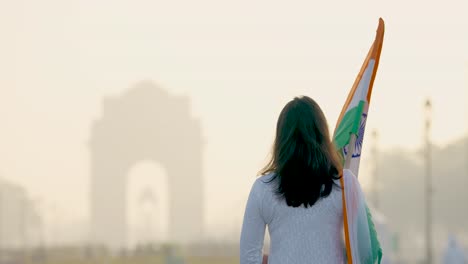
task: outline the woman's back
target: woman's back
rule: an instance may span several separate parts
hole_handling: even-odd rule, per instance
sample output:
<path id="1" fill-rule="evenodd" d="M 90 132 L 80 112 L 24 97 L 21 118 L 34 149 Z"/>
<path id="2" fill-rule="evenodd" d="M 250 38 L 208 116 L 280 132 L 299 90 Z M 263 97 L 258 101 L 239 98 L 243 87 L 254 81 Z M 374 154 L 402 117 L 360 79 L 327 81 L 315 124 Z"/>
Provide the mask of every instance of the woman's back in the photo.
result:
<path id="1" fill-rule="evenodd" d="M 330 137 L 325 116 L 317 103 L 309 97 L 304 96 L 295 98 L 286 105 L 281 112 L 277 123 L 275 140 L 273 146 L 271 159 L 261 172 L 262 176 L 254 184 L 249 197 L 245 214 L 241 237 L 241 264 L 257 264 L 262 262 L 262 250 L 265 230 L 268 225 L 271 241 L 269 264 L 339 263 L 343 263 L 344 249 L 341 229 L 343 221 L 341 191 L 338 185 L 342 164 Z"/>
<path id="2" fill-rule="evenodd" d="M 278 183 L 273 178 L 273 174 L 268 174 L 257 179 L 252 188 L 248 201 L 242 230 L 241 249 L 241 264 L 260 263 L 265 229 L 267 225 L 270 236 L 270 244 L 269 264 L 279 264 L 328 263 L 344 263 L 344 243 L 342 237 L 342 230 L 343 224 L 341 191 L 337 184 L 328 196 L 321 198 L 312 206 L 307 208 L 303 206 L 297 207 L 288 206 L 285 200 L 280 198 L 275 192 Z"/>

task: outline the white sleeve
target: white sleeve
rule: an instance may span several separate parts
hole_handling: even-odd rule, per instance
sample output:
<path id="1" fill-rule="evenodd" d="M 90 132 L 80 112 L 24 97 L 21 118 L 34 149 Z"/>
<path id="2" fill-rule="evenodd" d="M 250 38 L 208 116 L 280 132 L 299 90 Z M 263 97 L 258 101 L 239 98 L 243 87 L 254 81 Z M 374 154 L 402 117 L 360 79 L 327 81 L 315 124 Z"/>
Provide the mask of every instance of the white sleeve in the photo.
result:
<path id="1" fill-rule="evenodd" d="M 241 234 L 240 245 L 240 264 L 261 264 L 262 262 L 263 255 L 262 251 L 263 247 L 266 224 L 262 215 L 262 208 L 263 192 L 261 183 L 258 179 L 253 186 L 250 193 L 245 211 Z"/>

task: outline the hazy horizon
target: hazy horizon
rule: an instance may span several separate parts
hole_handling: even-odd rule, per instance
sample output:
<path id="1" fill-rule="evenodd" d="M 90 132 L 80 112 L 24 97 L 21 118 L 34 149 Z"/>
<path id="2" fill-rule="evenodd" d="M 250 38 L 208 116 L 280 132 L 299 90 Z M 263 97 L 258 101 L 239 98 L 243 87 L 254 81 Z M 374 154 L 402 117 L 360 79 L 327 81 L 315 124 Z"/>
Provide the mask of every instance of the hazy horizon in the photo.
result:
<path id="1" fill-rule="evenodd" d="M 379 131 L 379 146 L 383 151 L 398 148 L 415 151 L 423 144 L 423 105 L 426 97 L 433 101 L 433 140 L 436 145 L 443 146 L 468 135 L 468 21 L 466 1 L 440 1 L 434 4 L 423 1 L 394 1 L 387 3 L 364 1 L 360 3 L 332 3 L 249 1 L 222 2 L 210 0 L 196 1 L 96 1 L 48 0 L 44 1 L 16 1 L 0 3 L 0 29 L 3 35 L 0 56 L 0 121 L 3 127 L 0 142 L 0 178 L 22 185 L 50 211 L 54 205 L 66 222 L 88 219 L 91 124 L 102 116 L 102 103 L 107 98 L 120 96 L 141 81 L 151 81 L 173 96 L 185 96 L 190 99 L 191 115 L 200 120 L 202 134 L 205 140 L 203 172 L 205 192 L 205 224 L 213 234 L 229 228 L 237 228 L 252 181 L 266 160 L 273 138 L 276 119 L 284 104 L 297 95 L 310 95 L 322 106 L 332 130 L 348 92 L 374 38 L 379 16 L 386 20 L 386 33 L 379 70 L 376 78 L 368 123 L 363 164 L 370 163 L 371 130 Z M 130 173 L 131 186 L 150 184 L 157 189 L 159 201 L 165 205 L 167 190 L 156 185 L 167 176 L 162 164 L 143 161 L 136 164 Z M 365 168 L 361 178 L 365 186 L 369 176 Z M 164 219 L 157 227 L 162 228 L 167 224 Z M 162 205 L 158 212 L 167 212 L 167 208 Z"/>

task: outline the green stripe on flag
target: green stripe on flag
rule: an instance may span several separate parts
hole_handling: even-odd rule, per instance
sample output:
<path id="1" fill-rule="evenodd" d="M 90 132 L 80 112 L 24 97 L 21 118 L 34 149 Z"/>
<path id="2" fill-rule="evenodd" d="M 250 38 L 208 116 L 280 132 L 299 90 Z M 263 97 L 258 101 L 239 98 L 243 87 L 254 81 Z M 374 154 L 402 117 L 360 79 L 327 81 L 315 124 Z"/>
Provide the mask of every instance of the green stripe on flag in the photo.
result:
<path id="1" fill-rule="evenodd" d="M 369 231 L 371 242 L 371 253 L 372 255 L 371 259 L 366 262 L 363 264 L 367 263 L 372 264 L 376 263 L 380 264 L 382 259 L 383 253 L 378 237 L 377 232 L 375 226 L 373 222 L 371 213 L 369 209 L 366 204 L 367 222 L 368 220 Z"/>
<path id="2" fill-rule="evenodd" d="M 341 149 L 342 148 L 349 143 L 350 138 L 351 134 L 358 134 L 359 130 L 360 123 L 365 103 L 365 101 L 360 101 L 357 106 L 348 110 L 345 114 L 342 120 L 339 125 L 336 133 L 334 138 L 334 142 L 337 149 Z"/>

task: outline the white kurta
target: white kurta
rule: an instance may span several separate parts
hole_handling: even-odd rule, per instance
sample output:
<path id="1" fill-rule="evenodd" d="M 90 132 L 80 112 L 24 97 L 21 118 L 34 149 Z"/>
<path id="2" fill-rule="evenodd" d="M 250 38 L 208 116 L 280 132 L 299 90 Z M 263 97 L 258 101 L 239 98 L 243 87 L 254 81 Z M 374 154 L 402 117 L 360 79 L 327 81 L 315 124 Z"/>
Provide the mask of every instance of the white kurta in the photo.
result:
<path id="1" fill-rule="evenodd" d="M 302 207 L 295 208 L 287 206 L 286 201 L 277 197 L 275 193 L 276 182 L 267 183 L 273 175 L 269 174 L 258 178 L 253 185 L 248 200 L 245 212 L 241 235 L 240 248 L 240 264 L 261 264 L 263 244 L 266 225 L 270 236 L 269 264 L 282 264 L 345 263 L 345 249 L 342 230 L 343 226 L 342 203 L 342 197 L 340 187 L 334 187 L 330 195 L 317 201 L 313 206 L 308 208 Z"/>

